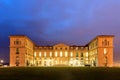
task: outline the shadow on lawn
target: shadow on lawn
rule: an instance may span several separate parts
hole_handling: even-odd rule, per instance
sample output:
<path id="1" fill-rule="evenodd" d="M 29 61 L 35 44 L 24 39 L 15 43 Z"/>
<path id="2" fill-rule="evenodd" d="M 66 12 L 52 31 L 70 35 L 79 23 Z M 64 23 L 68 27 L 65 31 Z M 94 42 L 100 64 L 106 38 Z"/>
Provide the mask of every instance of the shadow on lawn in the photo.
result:
<path id="1" fill-rule="evenodd" d="M 17 67 L 19 68 L 15 67 L 16 68 L 12 67 L 10 68 L 0 68 L 0 80 L 120 80 L 120 68 L 103 68 L 95 67 L 97 68 L 91 67 Z"/>

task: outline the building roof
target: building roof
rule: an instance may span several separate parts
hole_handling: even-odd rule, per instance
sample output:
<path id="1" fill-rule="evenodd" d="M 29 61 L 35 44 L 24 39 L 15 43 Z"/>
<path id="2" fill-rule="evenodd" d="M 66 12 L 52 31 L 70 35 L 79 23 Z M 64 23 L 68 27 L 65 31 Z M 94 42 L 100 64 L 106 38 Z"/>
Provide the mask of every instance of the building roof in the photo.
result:
<path id="1" fill-rule="evenodd" d="M 90 41 L 90 42 L 85 45 L 86 46 L 87 46 L 93 41 L 99 37 L 114 37 L 114 35 L 99 35 L 97 36 Z"/>
<path id="2" fill-rule="evenodd" d="M 61 44 L 72 47 L 86 47 L 87 46 L 93 41 L 99 37 L 114 37 L 114 35 L 99 35 L 94 38 L 88 43 L 84 46 L 72 45 L 67 45 L 63 43 L 59 43 Z M 51 45 L 44 46 L 40 46 L 35 44 L 30 38 L 25 35 L 11 35 L 8 37 L 24 37 L 31 41 L 36 47 L 52 47 L 57 45 L 59 44 L 57 44 L 50 46 Z"/>
<path id="3" fill-rule="evenodd" d="M 35 45 L 36 47 L 36 45 L 28 36 L 24 35 L 11 35 L 8 37 L 24 37 L 28 39 L 29 41 L 33 43 L 33 45 Z"/>

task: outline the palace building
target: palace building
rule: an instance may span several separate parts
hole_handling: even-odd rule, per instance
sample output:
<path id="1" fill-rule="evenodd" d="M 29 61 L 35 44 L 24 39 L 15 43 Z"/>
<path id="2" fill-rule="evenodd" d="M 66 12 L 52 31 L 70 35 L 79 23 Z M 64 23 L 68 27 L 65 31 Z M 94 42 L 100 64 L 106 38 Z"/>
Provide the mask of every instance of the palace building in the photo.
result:
<path id="1" fill-rule="evenodd" d="M 74 66 L 72 67 L 79 66 L 90 66 L 103 67 L 105 66 L 109 67 L 113 66 L 113 47 L 114 49 L 113 42 L 114 36 L 112 35 L 100 35 L 96 37 L 87 44 L 84 46 L 75 46 L 63 44 L 62 43 L 51 46 L 36 46 L 36 44 L 30 39 L 26 36 L 22 35 L 14 35 L 10 36 L 10 66 L 43 66 L 41 67 L 50 66 Z"/>

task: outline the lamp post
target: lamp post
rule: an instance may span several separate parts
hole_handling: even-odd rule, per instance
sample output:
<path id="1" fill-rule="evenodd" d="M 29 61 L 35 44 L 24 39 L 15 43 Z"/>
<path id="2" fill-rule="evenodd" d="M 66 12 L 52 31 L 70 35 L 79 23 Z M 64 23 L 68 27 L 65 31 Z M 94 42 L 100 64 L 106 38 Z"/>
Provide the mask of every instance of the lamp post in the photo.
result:
<path id="1" fill-rule="evenodd" d="M 3 65 L 4 61 L 5 60 L 0 60 L 1 67 Z"/>

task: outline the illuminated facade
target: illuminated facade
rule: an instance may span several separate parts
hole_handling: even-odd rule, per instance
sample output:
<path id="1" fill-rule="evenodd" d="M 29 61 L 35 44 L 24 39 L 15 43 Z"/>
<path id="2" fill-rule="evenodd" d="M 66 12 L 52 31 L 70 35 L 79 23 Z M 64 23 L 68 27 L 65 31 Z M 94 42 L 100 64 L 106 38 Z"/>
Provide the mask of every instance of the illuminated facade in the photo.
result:
<path id="1" fill-rule="evenodd" d="M 112 35 L 100 35 L 96 37 L 87 44 L 88 45 L 82 46 L 71 46 L 64 44 L 60 43 L 53 46 L 36 46 L 27 36 L 17 35 L 13 35 L 15 36 L 10 36 L 10 66 L 99 66 L 101 67 L 106 66 L 111 67 L 113 64 L 113 42 L 114 36 Z"/>

